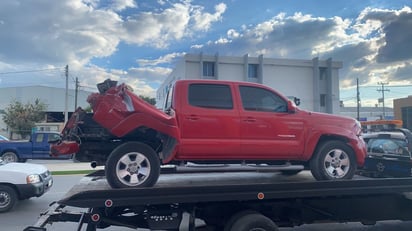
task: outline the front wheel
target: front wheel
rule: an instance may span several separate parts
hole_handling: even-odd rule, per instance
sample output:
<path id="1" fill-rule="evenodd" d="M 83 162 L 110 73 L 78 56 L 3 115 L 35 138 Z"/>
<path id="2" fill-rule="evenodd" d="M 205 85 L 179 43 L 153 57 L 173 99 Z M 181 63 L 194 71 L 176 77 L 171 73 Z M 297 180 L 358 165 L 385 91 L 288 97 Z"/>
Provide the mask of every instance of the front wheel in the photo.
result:
<path id="1" fill-rule="evenodd" d="M 12 209 L 17 201 L 18 200 L 16 191 L 12 188 L 8 186 L 4 185 L 0 185 L 0 213 L 2 212 L 6 212 Z"/>
<path id="2" fill-rule="evenodd" d="M 143 143 L 137 142 L 129 142 L 121 145 L 112 151 L 107 160 L 105 168 L 107 181 L 112 188 L 142 187 L 152 187 L 157 181 L 160 174 L 160 161 L 155 151 L 149 146 Z"/>
<path id="3" fill-rule="evenodd" d="M 313 175 L 315 179 L 320 180 L 330 180 L 347 179 L 351 179 L 354 175 L 357 168 L 357 164 L 354 152 L 348 145 L 341 141 L 335 141 L 328 141 L 322 144 L 317 150 L 310 162 L 310 168 Z"/>
<path id="4" fill-rule="evenodd" d="M 10 151 L 3 153 L 1 156 L 2 160 L 6 162 L 18 162 L 19 160 L 19 159 L 16 153 Z"/>

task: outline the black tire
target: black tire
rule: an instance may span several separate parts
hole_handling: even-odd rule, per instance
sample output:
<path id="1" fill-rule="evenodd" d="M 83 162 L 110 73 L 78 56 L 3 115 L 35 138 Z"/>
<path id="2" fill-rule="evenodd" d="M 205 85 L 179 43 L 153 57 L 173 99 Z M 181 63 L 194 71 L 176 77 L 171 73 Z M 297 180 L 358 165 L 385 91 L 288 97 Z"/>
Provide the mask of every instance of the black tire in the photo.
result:
<path id="1" fill-rule="evenodd" d="M 8 162 L 18 162 L 19 160 L 19 158 L 16 153 L 15 153 L 11 151 L 7 151 L 5 152 L 1 155 L 1 159 L 2 157 L 3 161 Z"/>
<path id="2" fill-rule="evenodd" d="M 232 231 L 278 231 L 278 227 L 276 225 L 272 220 L 265 216 L 261 214 L 257 213 L 250 213 L 239 217 L 234 221 L 232 226 L 227 230 Z"/>
<path id="3" fill-rule="evenodd" d="M 12 188 L 6 185 L 0 185 L 0 213 L 6 212 L 11 210 L 14 206 L 16 203 L 18 199 L 16 191 Z"/>
<path id="4" fill-rule="evenodd" d="M 334 140 L 332 141 L 328 141 L 321 144 L 315 153 L 310 162 L 310 166 L 311 172 L 315 179 L 320 180 L 334 180 L 349 179 L 353 178 L 357 168 L 357 164 L 354 152 L 348 145 L 341 141 Z"/>
<path id="5" fill-rule="evenodd" d="M 227 221 L 224 226 L 224 231 L 230 231 L 233 225 L 239 218 L 249 214 L 256 214 L 257 212 L 253 210 L 244 210 L 239 212 L 238 212 L 232 215 Z"/>
<path id="6" fill-rule="evenodd" d="M 160 174 L 160 163 L 157 153 L 149 146 L 140 142 L 129 142 L 121 145 L 114 149 L 107 159 L 105 169 L 107 181 L 112 188 L 144 187 L 152 187 L 157 181 Z"/>

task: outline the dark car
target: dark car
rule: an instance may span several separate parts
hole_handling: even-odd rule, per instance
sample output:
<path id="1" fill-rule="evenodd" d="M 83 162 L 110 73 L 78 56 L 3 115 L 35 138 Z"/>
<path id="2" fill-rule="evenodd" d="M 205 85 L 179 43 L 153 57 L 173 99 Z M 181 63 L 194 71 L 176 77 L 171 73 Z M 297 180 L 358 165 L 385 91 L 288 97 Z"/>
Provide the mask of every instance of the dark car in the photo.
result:
<path id="1" fill-rule="evenodd" d="M 412 176 L 412 160 L 411 156 L 412 134 L 409 130 L 405 129 L 395 129 L 397 130 L 375 132 L 373 133 L 367 133 L 363 135 L 364 140 L 367 145 L 367 150 L 368 154 L 365 161 L 365 164 L 361 172 L 372 176 L 385 177 L 408 177 Z"/>

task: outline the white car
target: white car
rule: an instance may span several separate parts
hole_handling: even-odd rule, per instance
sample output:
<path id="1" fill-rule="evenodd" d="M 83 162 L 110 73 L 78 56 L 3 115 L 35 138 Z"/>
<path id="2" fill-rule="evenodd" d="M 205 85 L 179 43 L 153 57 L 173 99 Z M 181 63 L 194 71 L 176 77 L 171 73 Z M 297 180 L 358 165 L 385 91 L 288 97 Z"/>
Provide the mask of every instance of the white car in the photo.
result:
<path id="1" fill-rule="evenodd" d="M 53 183 L 53 179 L 49 170 L 44 165 L 25 163 L 9 163 L 5 162 L 0 159 L 0 212 L 6 212 L 12 209 L 18 200 L 22 200 L 34 197 L 40 197 L 52 187 Z"/>

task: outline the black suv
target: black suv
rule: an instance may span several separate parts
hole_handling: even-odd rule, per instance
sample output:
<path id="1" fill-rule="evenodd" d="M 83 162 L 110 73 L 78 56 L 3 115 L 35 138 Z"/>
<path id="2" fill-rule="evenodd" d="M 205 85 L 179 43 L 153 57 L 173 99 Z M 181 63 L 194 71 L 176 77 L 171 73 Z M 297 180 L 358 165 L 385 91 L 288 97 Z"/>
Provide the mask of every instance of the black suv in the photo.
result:
<path id="1" fill-rule="evenodd" d="M 394 129 L 396 130 L 374 132 L 372 133 L 367 133 L 363 134 L 363 137 L 367 146 L 368 155 L 367 155 L 364 166 L 360 173 L 363 175 L 378 177 L 408 177 L 412 176 L 412 158 L 411 154 L 412 146 L 412 133 L 406 129 Z"/>

